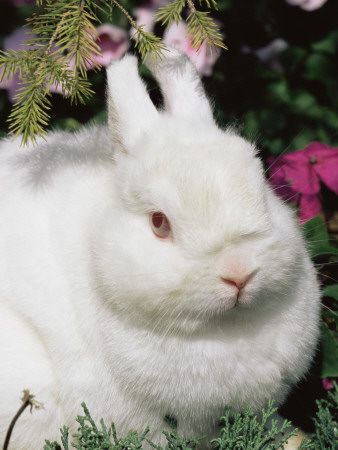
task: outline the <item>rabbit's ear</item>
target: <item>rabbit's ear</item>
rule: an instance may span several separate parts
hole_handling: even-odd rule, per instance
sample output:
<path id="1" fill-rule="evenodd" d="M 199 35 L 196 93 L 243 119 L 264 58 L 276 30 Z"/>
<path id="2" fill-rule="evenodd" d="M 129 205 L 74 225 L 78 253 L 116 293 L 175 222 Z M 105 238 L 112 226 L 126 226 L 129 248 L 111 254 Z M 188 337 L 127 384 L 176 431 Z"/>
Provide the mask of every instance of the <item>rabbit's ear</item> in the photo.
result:
<path id="1" fill-rule="evenodd" d="M 213 121 L 213 114 L 199 76 L 194 66 L 187 56 L 176 49 L 171 48 L 165 54 L 163 59 L 152 59 L 147 61 L 147 65 L 156 78 L 160 85 L 164 100 L 166 111 L 172 116 L 184 119 L 189 117 L 195 119 L 205 121 Z"/>
<path id="2" fill-rule="evenodd" d="M 144 132 L 150 130 L 158 116 L 158 112 L 152 102 L 147 92 L 146 88 L 139 75 L 137 58 L 131 55 L 126 55 L 121 60 L 112 62 L 107 69 L 108 91 L 108 122 L 113 142 L 126 151 L 131 144 L 137 141 L 138 137 Z"/>

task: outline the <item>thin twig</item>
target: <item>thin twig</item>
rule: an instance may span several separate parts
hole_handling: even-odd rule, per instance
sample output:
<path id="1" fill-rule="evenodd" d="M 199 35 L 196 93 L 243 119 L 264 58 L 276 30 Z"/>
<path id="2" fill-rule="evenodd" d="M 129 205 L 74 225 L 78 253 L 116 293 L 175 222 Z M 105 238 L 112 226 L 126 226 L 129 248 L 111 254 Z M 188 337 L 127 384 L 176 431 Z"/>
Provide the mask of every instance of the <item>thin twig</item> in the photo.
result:
<path id="1" fill-rule="evenodd" d="M 49 42 L 48 46 L 45 51 L 45 55 L 48 55 L 53 44 L 58 34 L 60 29 L 64 22 L 66 18 L 70 13 L 72 11 L 67 11 L 67 12 L 63 14 L 61 19 L 56 28 Z"/>
<path id="2" fill-rule="evenodd" d="M 122 5 L 116 0 L 112 0 L 112 3 L 116 5 L 123 13 L 127 18 L 129 22 L 132 26 L 133 28 L 137 29 L 139 28 L 136 22 L 130 15 Z"/>
<path id="3" fill-rule="evenodd" d="M 194 16 L 199 23 L 201 34 L 202 32 L 202 38 L 201 42 L 196 46 L 198 54 L 205 43 L 209 46 L 209 48 L 212 55 L 212 48 L 217 46 L 227 50 L 228 48 L 224 43 L 212 35 L 201 21 L 198 16 L 198 12 L 194 4 L 193 0 L 186 0 L 188 7 L 190 11 L 190 16 L 187 18 L 189 23 L 189 18 L 193 19 Z M 191 42 L 194 43 L 195 41 L 195 37 L 192 37 Z"/>
<path id="4" fill-rule="evenodd" d="M 196 13 L 196 9 L 194 4 L 192 0 L 187 0 L 187 3 L 190 10 L 192 14 L 195 14 Z"/>
<path id="5" fill-rule="evenodd" d="M 22 404 L 21 406 L 12 420 L 7 431 L 7 432 L 3 447 L 3 450 L 8 450 L 9 443 L 11 436 L 12 432 L 17 421 L 26 408 L 29 406 L 31 407 L 31 412 L 33 407 L 37 409 L 41 409 L 43 408 L 43 404 L 35 400 L 34 399 L 34 395 L 30 394 L 29 390 L 24 390 L 23 392 L 24 394 L 21 400 L 22 400 Z"/>

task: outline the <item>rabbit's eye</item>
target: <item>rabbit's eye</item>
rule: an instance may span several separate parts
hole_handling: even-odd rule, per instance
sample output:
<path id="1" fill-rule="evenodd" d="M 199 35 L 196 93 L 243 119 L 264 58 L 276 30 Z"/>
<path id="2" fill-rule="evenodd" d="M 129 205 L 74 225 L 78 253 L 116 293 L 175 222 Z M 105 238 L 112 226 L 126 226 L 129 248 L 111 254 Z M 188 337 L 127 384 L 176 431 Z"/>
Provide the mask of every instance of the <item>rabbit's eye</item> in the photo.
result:
<path id="1" fill-rule="evenodd" d="M 150 217 L 151 225 L 153 231 L 156 236 L 157 237 L 161 239 L 170 240 L 172 239 L 172 234 L 170 224 L 166 216 L 161 212 L 153 212 Z"/>

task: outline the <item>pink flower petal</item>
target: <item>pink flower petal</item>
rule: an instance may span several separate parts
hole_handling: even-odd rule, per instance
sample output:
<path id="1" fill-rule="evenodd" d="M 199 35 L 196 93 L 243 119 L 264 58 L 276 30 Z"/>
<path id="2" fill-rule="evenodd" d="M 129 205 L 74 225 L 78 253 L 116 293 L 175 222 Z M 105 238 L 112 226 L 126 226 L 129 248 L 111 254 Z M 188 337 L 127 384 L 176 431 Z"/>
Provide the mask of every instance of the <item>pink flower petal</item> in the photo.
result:
<path id="1" fill-rule="evenodd" d="M 287 3 L 293 6 L 298 6 L 304 10 L 309 11 L 311 11 L 315 10 L 319 8 L 325 4 L 327 0 L 285 0 Z"/>
<path id="2" fill-rule="evenodd" d="M 273 70 L 279 72 L 283 70 L 283 68 L 278 58 L 280 53 L 287 49 L 289 45 L 284 39 L 275 39 L 267 45 L 258 49 L 254 50 L 247 46 L 242 49 L 243 53 L 254 53 L 258 58 L 262 64 L 264 64 Z"/>
<path id="3" fill-rule="evenodd" d="M 338 195 L 338 148 L 332 148 L 322 143 L 318 142 L 314 142 L 307 146 L 304 150 L 312 162 L 313 168 L 317 174 L 319 179 L 330 189 Z"/>
<path id="4" fill-rule="evenodd" d="M 102 56 L 95 55 L 95 60 L 100 64 L 105 67 L 109 65 L 112 60 L 120 59 L 128 49 L 130 45 L 129 37 L 127 31 L 121 28 L 109 24 L 105 24 L 100 26 L 96 28 L 97 35 L 96 44 L 100 47 Z M 95 68 L 94 64 L 88 63 L 87 66 L 88 70 Z"/>
<path id="5" fill-rule="evenodd" d="M 279 158 L 269 158 L 267 161 L 270 166 L 269 170 L 270 178 L 270 182 L 274 187 L 276 192 L 287 201 L 295 201 L 299 208 L 299 216 L 302 223 L 317 215 L 321 211 L 320 190 L 320 182 L 322 182 L 330 189 L 338 195 L 338 149 L 331 148 L 324 144 L 317 142 L 313 142 L 305 148 L 283 156 Z"/>
<path id="6" fill-rule="evenodd" d="M 333 383 L 330 379 L 326 378 L 323 378 L 322 380 L 322 384 L 325 390 L 329 390 L 333 387 Z"/>
<path id="7" fill-rule="evenodd" d="M 306 194 L 300 196 L 299 208 L 299 214 L 300 224 L 302 225 L 306 222 L 320 213 L 321 209 L 321 203 L 318 196 L 314 195 L 306 195 Z"/>
<path id="8" fill-rule="evenodd" d="M 308 156 L 302 151 L 297 151 L 280 157 L 269 170 L 270 175 L 270 179 L 273 185 L 291 185 L 293 190 L 301 194 L 312 195 L 318 194 L 320 190 L 320 184 L 317 175 L 309 161 Z M 272 158 L 268 161 L 274 161 Z"/>
<path id="9" fill-rule="evenodd" d="M 304 10 L 308 11 L 312 11 L 318 9 L 323 6 L 324 2 L 325 4 L 327 0 L 306 0 L 302 3 L 301 8 Z"/>
<path id="10" fill-rule="evenodd" d="M 153 31 L 156 20 L 155 14 L 159 11 L 159 8 L 163 7 L 169 4 L 171 0 L 151 0 L 146 3 L 144 3 L 141 7 L 137 8 L 135 12 L 136 20 L 137 25 L 143 25 L 143 30 L 147 32 L 151 32 Z M 133 27 L 131 30 L 131 36 L 135 35 L 136 31 Z"/>
<path id="11" fill-rule="evenodd" d="M 201 48 L 199 52 L 194 48 L 192 47 L 190 38 L 187 34 L 187 29 L 186 25 L 183 21 L 179 21 L 177 25 L 173 24 L 169 28 L 167 27 L 164 33 L 163 42 L 169 46 L 176 48 L 186 53 L 195 66 L 200 75 L 209 76 L 212 74 L 212 70 L 215 63 L 220 54 L 220 50 L 216 47 L 211 54 L 206 45 Z"/>
<path id="12" fill-rule="evenodd" d="M 155 17 L 153 16 L 157 13 L 157 8 L 152 8 L 140 7 L 136 12 L 136 22 L 138 26 L 143 25 L 143 30 L 147 32 L 152 32 L 154 27 L 155 21 Z M 134 32 L 136 31 L 135 29 Z"/>

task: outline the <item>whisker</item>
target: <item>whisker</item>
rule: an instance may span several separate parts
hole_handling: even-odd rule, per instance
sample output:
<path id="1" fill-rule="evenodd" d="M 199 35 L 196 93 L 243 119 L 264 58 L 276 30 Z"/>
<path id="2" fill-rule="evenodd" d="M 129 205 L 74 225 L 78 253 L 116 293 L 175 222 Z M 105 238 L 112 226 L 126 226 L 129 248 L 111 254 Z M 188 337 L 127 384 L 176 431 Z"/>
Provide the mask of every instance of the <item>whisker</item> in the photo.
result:
<path id="1" fill-rule="evenodd" d="M 326 278 L 324 279 L 329 279 L 335 282 L 336 283 L 338 283 L 338 279 L 336 279 L 326 274 L 322 275 Z"/>
<path id="2" fill-rule="evenodd" d="M 278 162 L 281 157 L 287 153 L 291 145 L 292 145 L 296 138 L 303 134 L 304 130 L 309 126 L 312 120 L 309 120 L 303 127 L 295 136 L 291 141 L 288 146 L 284 149 L 282 153 L 278 155 L 271 165 L 266 169 L 265 174 L 269 171 L 270 171 L 273 166 Z M 279 170 L 275 172 L 275 174 L 278 173 L 278 172 L 281 168 Z M 271 176 L 270 178 L 267 180 L 270 180 Z"/>
<path id="3" fill-rule="evenodd" d="M 318 228 L 322 227 L 324 224 L 327 228 L 331 223 L 334 223 L 335 221 L 334 219 L 330 220 L 324 220 L 323 218 L 323 223 L 317 224 L 319 225 L 314 226 L 308 230 L 311 231 L 316 230 Z"/>
<path id="4" fill-rule="evenodd" d="M 330 241 L 334 242 L 334 239 L 329 237 L 328 239 L 324 239 L 312 240 L 308 240 L 308 242 L 311 246 L 311 244 L 315 244 L 321 242 L 329 242 L 330 244 Z"/>
<path id="5" fill-rule="evenodd" d="M 338 265 L 338 261 L 331 261 L 333 262 L 319 263 L 314 263 L 314 266 L 317 267 L 321 267 L 331 265 Z"/>
<path id="6" fill-rule="evenodd" d="M 337 316 L 338 318 L 338 313 L 334 311 L 326 305 L 322 303 L 321 302 L 321 306 L 325 309 L 327 310 L 335 316 Z"/>

